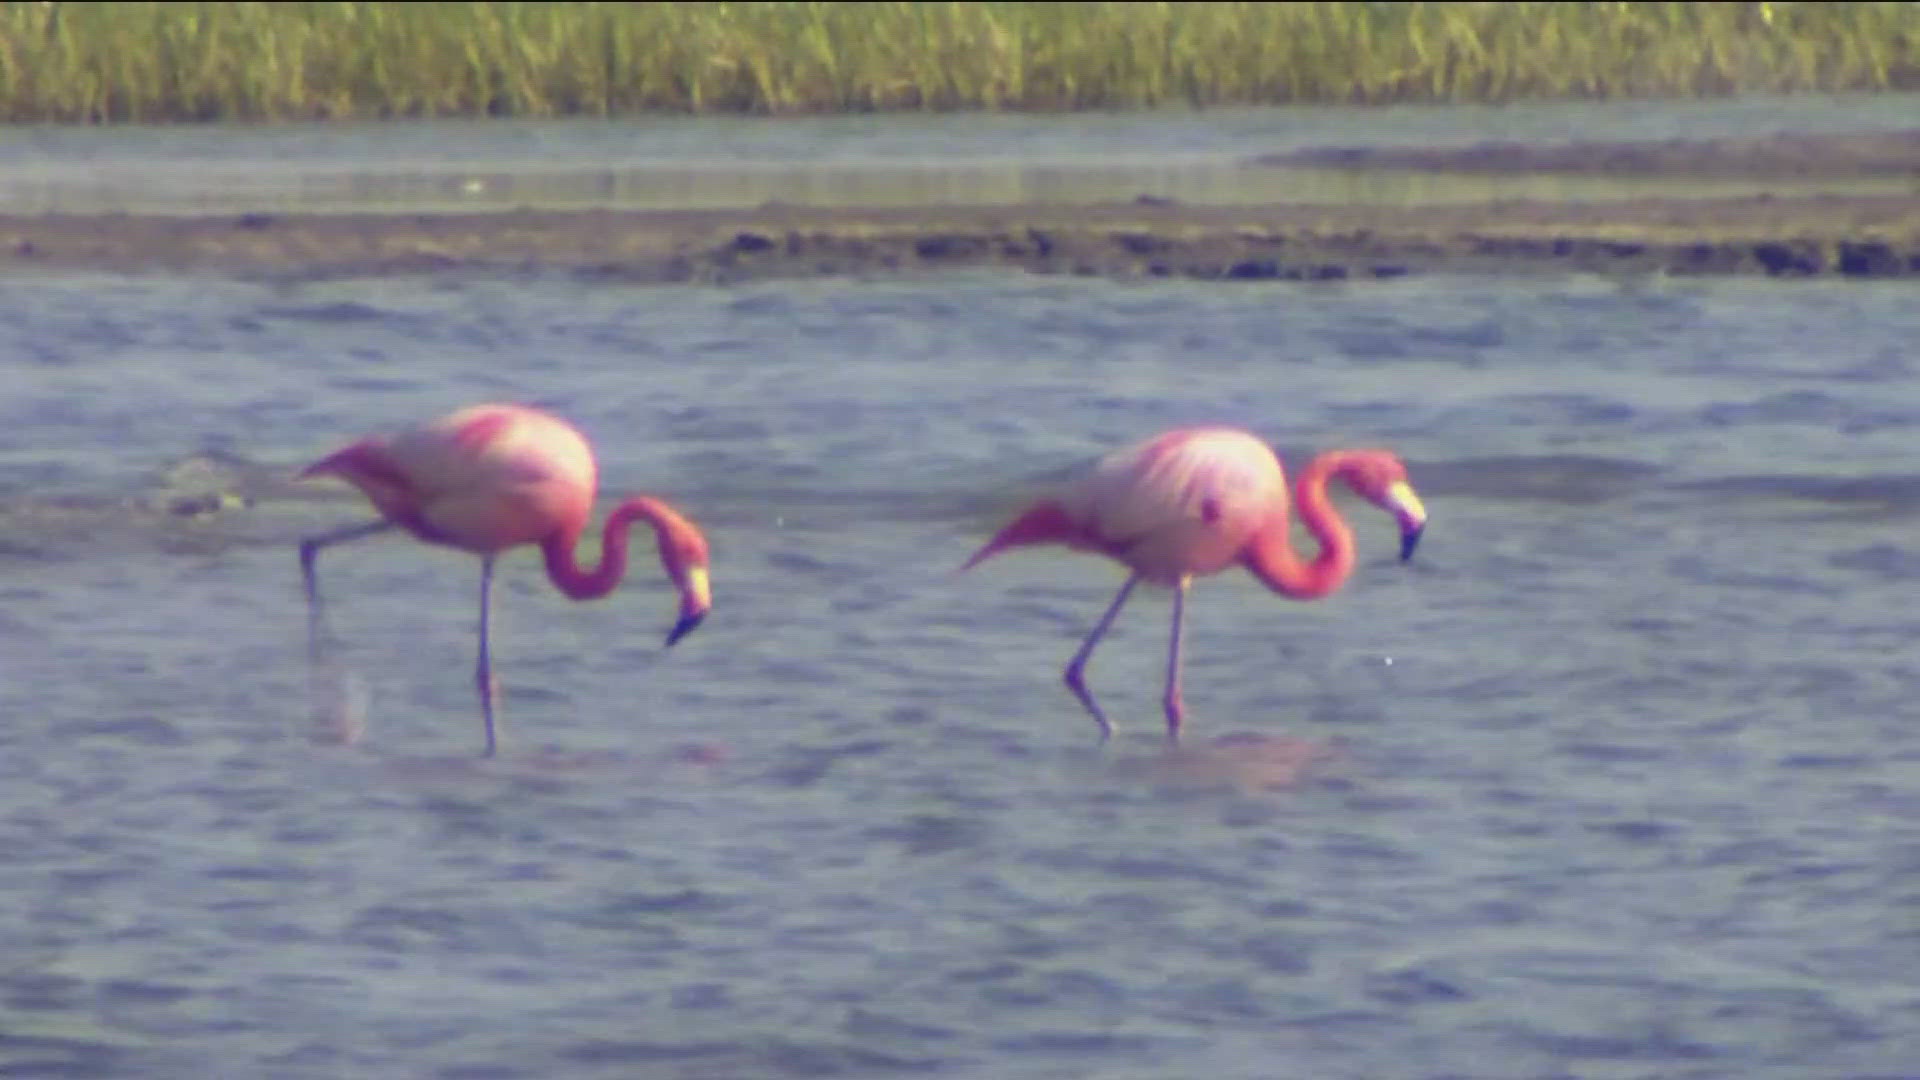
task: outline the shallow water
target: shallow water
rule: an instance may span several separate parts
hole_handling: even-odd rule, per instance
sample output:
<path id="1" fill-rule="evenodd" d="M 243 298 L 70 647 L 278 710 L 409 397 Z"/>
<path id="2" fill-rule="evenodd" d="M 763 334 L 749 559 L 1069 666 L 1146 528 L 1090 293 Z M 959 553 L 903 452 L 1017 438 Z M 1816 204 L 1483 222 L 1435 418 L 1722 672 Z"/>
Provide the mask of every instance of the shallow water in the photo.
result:
<path id="1" fill-rule="evenodd" d="M 848 207 L 1123 201 L 1146 195 L 1208 206 L 1310 201 L 1413 205 L 1511 199 L 1675 198 L 1749 195 L 1913 193 L 1914 177 L 1748 182 L 1725 178 L 1433 175 L 1407 171 L 1269 167 L 1251 164 L 1262 155 L 1325 147 L 1465 146 L 1493 140 L 1530 144 L 1754 137 L 1785 133 L 1849 134 L 1911 129 L 1920 98 L 1912 94 L 1762 96 L 1687 102 L 1543 102 L 1496 106 L 1305 107 L 1074 115 L 904 114 L 794 118 L 692 117 L 602 120 L 22 128 L 0 143 L 0 212 L 230 213 L 244 210 L 448 212 L 526 207 L 733 208 L 773 202 Z"/>
<path id="2" fill-rule="evenodd" d="M 1426 279 L 1354 287 L 966 277 L 645 289 L 564 281 L 413 279 L 265 286 L 208 279 L 13 278 L 0 289 L 0 716 L 0 906 L 13 914 L 0 961 L 0 1071 L 15 1076 L 541 1076 L 1900 1077 L 1920 1058 L 1920 738 L 1914 686 L 1919 311 L 1909 284 Z M 598 443 L 607 490 L 663 493 L 707 526 L 715 545 L 715 615 L 671 653 L 658 647 L 673 605 L 651 565 L 606 602 L 557 599 L 527 553 L 503 562 L 496 658 L 507 687 L 503 758 L 483 763 L 471 686 L 473 561 L 390 539 L 330 551 L 321 578 L 366 698 L 367 738 L 351 749 L 311 743 L 294 538 L 362 515 L 332 494 L 159 521 L 123 510 L 171 460 L 208 447 L 288 470 L 361 432 L 487 398 L 531 400 L 573 417 Z M 1311 448 L 1384 443 L 1405 453 L 1434 519 L 1415 562 L 1397 565 L 1390 521 L 1356 512 L 1363 558 L 1350 587 L 1322 603 L 1288 603 L 1231 574 L 1195 590 L 1187 688 L 1195 741 L 1253 731 L 1318 749 L 1291 785 L 1154 765 L 1165 597 L 1136 599 L 1090 672 L 1123 735 L 1103 754 L 1057 672 L 1118 581 L 1097 559 L 1029 550 L 952 572 L 1026 491 L 1104 450 L 1172 424 L 1241 422 L 1271 437 L 1296 467 Z"/>

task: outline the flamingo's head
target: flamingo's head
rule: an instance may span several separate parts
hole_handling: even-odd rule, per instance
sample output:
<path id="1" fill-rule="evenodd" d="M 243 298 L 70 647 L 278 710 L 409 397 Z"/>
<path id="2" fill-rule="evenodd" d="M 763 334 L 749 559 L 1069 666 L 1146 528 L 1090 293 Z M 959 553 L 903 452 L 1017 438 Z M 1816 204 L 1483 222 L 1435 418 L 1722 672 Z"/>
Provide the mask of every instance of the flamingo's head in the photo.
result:
<path id="1" fill-rule="evenodd" d="M 1401 560 L 1411 559 L 1427 522 L 1427 513 L 1422 502 L 1410 483 L 1404 463 L 1395 454 L 1382 450 L 1363 450 L 1350 452 L 1340 471 L 1355 492 L 1394 517 L 1401 528 Z"/>
<path id="2" fill-rule="evenodd" d="M 666 645 L 673 645 L 699 625 L 712 606 L 709 570 L 709 548 L 704 536 L 691 522 L 675 515 L 659 532 L 660 553 L 663 569 L 681 596 L 680 615 L 666 638 Z"/>

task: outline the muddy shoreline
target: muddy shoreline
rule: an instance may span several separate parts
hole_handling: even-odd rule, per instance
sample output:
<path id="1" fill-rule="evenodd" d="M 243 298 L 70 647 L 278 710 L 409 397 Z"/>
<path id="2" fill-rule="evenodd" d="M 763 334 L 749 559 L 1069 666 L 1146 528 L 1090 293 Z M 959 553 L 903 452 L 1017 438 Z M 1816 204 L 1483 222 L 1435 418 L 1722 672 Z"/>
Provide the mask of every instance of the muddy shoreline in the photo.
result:
<path id="1" fill-rule="evenodd" d="M 1560 272 L 1889 277 L 1920 277 L 1920 195 L 1660 199 L 1581 203 L 1522 202 L 1409 208 L 1299 205 L 1199 207 L 1149 200 L 1115 205 L 869 209 L 770 207 L 733 211 L 521 210 L 471 214 L 248 214 L 200 217 L 101 215 L 0 216 L 0 267 L 19 271 L 193 272 L 300 279 L 455 271 L 559 271 L 638 282 L 729 282 L 774 277 L 888 274 L 994 266 L 1036 273 L 1141 278 L 1352 280 L 1444 272 Z"/>
<path id="2" fill-rule="evenodd" d="M 1920 131 L 1861 135 L 1778 135 L 1767 138 L 1529 146 L 1497 142 L 1456 148 L 1319 149 L 1252 159 L 1249 167 L 1308 163 L 1358 169 L 1692 178 L 1804 175 L 1893 178 L 1896 192 L 1698 197 L 1631 196 L 1591 201 L 1512 201 L 1408 206 L 1292 203 L 1255 206 L 1192 205 L 1150 197 L 1117 203 L 841 208 L 774 204 L 742 209 L 505 209 L 460 213 L 236 213 L 218 217 L 106 213 L 0 216 L 0 271 L 87 270 L 124 273 L 193 272 L 294 279 L 442 272 L 560 272 L 643 283 L 710 282 L 831 275 L 872 276 L 968 268 L 1123 278 L 1362 280 L 1441 272 L 1920 277 Z"/>

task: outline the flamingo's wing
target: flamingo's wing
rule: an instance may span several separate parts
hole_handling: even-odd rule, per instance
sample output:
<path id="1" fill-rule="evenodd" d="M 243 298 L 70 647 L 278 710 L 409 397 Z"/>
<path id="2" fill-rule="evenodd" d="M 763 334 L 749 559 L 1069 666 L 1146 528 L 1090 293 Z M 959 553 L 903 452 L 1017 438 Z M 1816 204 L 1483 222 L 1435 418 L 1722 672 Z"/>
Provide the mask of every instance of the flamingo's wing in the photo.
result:
<path id="1" fill-rule="evenodd" d="M 1286 511 L 1286 489 L 1280 467 L 1270 448 L 1247 433 L 1223 429 L 1177 431 L 1108 456 L 1074 489 L 1068 500 L 1072 512 L 1086 520 L 1115 553 L 1154 578 L 1216 571 L 1231 561 L 1248 537 L 1273 513 Z"/>
<path id="2" fill-rule="evenodd" d="M 386 454 L 408 477 L 418 495 L 418 531 L 429 538 L 475 550 L 494 550 L 544 539 L 564 522 L 573 521 L 575 531 L 584 523 L 592 501 L 591 485 L 582 490 L 568 471 L 569 460 L 557 459 L 547 448 L 553 437 L 525 412 L 508 408 L 481 407 L 460 412 L 438 423 L 409 431 L 390 440 Z"/>

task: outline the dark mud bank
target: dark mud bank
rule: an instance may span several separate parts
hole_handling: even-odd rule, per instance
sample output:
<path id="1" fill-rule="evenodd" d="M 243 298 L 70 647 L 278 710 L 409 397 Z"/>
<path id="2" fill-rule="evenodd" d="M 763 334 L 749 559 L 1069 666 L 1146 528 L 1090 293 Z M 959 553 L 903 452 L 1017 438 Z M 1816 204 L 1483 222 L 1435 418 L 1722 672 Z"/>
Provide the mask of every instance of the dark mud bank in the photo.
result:
<path id="1" fill-rule="evenodd" d="M 1560 175 L 1767 179 L 1818 178 L 1910 177 L 1920 184 L 1920 129 L 1912 130 L 1831 134 L 1781 133 L 1768 136 L 1542 144 L 1495 141 L 1452 147 L 1325 147 L 1259 156 L 1252 160 L 1256 165 L 1329 167 L 1467 174 L 1555 173 Z"/>
<path id="2" fill-rule="evenodd" d="M 73 269 L 131 273 L 191 271 L 298 279 L 444 271 L 559 270 L 644 282 L 725 282 L 769 277 L 871 275 L 977 267 L 1122 278 L 1164 276 L 1204 279 L 1371 279 L 1440 272 L 1563 272 L 1890 277 L 1920 276 L 1920 196 L 1831 196 L 1697 200 L 1642 199 L 1603 203 L 1524 203 L 1411 208 L 1284 206 L 1220 208 L 1160 204 L 871 210 L 770 208 L 741 211 L 523 211 L 462 215 L 246 215 L 223 217 L 84 215 L 0 218 L 0 264 L 14 270 Z"/>

